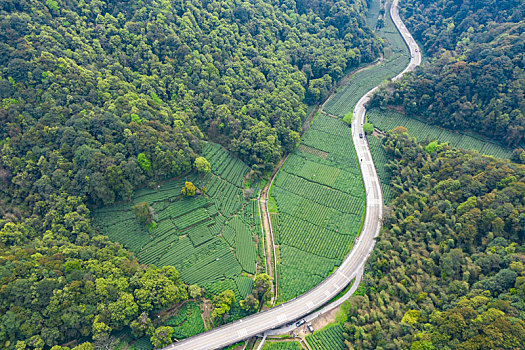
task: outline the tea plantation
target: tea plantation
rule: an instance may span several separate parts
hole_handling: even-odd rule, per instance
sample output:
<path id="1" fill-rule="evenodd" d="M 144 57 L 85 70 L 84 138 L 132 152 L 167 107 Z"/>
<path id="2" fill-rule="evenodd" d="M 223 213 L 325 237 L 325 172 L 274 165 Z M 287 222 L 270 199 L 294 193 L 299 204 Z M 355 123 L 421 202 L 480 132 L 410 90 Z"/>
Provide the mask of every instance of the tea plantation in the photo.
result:
<path id="1" fill-rule="evenodd" d="M 348 126 L 340 119 L 332 118 L 320 112 L 305 135 L 299 148 L 291 154 L 276 177 L 270 193 L 277 203 L 278 215 L 272 215 L 272 223 L 279 252 L 277 295 L 279 301 L 289 300 L 303 293 L 317 285 L 335 269 L 350 250 L 361 226 L 365 205 L 365 195 L 359 167 Z"/>
<path id="2" fill-rule="evenodd" d="M 183 178 L 168 181 L 156 189 L 144 189 L 137 192 L 132 201 L 96 210 L 94 217 L 96 225 L 100 231 L 135 253 L 141 263 L 159 266 L 171 265 L 176 267 L 184 281 L 189 284 L 197 284 L 212 294 L 217 294 L 227 289 L 233 289 L 239 301 L 250 293 L 253 282 L 251 278 L 242 276 L 243 272 L 253 276 L 257 269 L 257 241 L 260 228 L 257 201 L 253 198 L 244 199 L 243 180 L 250 168 L 217 144 L 207 143 L 203 155 L 211 163 L 211 172 L 207 175 L 191 174 Z M 132 210 L 132 205 L 146 201 L 154 210 L 157 227 L 149 230 L 137 220 Z M 198 189 L 207 188 L 206 193 L 190 197 L 183 197 L 180 190 L 186 181 L 192 181 Z"/>

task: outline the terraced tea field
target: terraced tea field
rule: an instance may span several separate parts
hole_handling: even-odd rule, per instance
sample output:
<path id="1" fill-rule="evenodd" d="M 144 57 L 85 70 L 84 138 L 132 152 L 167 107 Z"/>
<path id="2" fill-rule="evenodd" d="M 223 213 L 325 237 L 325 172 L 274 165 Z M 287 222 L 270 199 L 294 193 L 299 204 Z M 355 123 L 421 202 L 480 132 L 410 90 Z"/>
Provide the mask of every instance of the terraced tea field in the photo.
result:
<path id="1" fill-rule="evenodd" d="M 471 150 L 475 150 L 481 153 L 493 156 L 501 159 L 510 158 L 512 151 L 486 139 L 452 131 L 435 126 L 427 124 L 414 118 L 410 118 L 396 111 L 388 111 L 375 108 L 367 112 L 367 119 L 377 128 L 385 132 L 398 126 L 402 126 L 406 128 L 412 136 L 421 141 L 429 141 L 437 140 L 441 142 L 448 142 L 451 146 Z"/>
<path id="2" fill-rule="evenodd" d="M 335 95 L 324 105 L 324 110 L 328 113 L 340 117 L 353 110 L 356 103 L 364 94 L 377 85 L 381 84 L 385 80 L 393 77 L 402 71 L 407 65 L 409 61 L 409 54 L 408 49 L 402 38 L 391 19 L 387 14 L 384 19 L 384 27 L 377 31 L 377 34 L 383 38 L 385 43 L 385 53 L 384 61 L 379 64 L 361 71 L 352 76 L 346 85 L 339 88 Z M 378 2 L 374 1 L 367 17 L 367 23 L 373 28 L 375 28 L 379 11 Z M 385 13 L 389 14 L 389 4 Z"/>
<path id="3" fill-rule="evenodd" d="M 234 290 L 238 301 L 251 292 L 253 279 L 241 276 L 242 272 L 254 275 L 257 271 L 256 263 L 258 254 L 256 240 L 260 231 L 260 227 L 257 201 L 253 198 L 243 199 L 243 179 L 250 168 L 218 145 L 208 142 L 202 155 L 211 163 L 211 173 L 205 176 L 192 174 L 180 179 L 172 180 L 160 185 L 159 189 L 144 189 L 136 192 L 132 203 L 124 203 L 96 210 L 94 216 L 96 226 L 102 233 L 119 242 L 134 253 L 141 263 L 163 266 L 168 265 L 175 266 L 186 283 L 199 285 L 213 295 L 228 289 Z M 136 219 L 132 211 L 132 205 L 146 201 L 155 211 L 157 227 L 149 230 Z M 180 193 L 185 181 L 192 181 L 198 188 L 207 187 L 206 195 L 199 194 L 194 197 L 185 198 Z"/>
<path id="4" fill-rule="evenodd" d="M 205 328 L 203 320 L 201 316 L 201 312 L 199 306 L 194 302 L 186 302 L 181 308 L 176 315 L 172 317 L 165 322 L 165 325 L 174 328 L 173 337 L 178 340 L 184 339 L 189 337 L 200 333 L 205 331 Z"/>
<path id="5" fill-rule="evenodd" d="M 327 327 L 319 331 L 314 332 L 314 334 L 308 335 L 306 337 L 306 341 L 311 349 L 328 350 L 343 350 L 347 348 L 344 343 L 343 330 L 343 326 L 340 324 L 336 324 Z"/>
<path id="6" fill-rule="evenodd" d="M 279 248 L 278 283 L 277 297 L 279 301 L 288 300 L 303 293 L 317 285 L 335 269 L 350 250 L 361 225 L 365 203 L 365 195 L 357 159 L 348 126 L 340 119 L 334 119 L 323 113 L 319 113 L 304 136 L 300 147 L 290 155 L 273 182 L 271 193 L 277 204 L 278 214 L 272 215 L 272 223 L 275 241 Z"/>
<path id="7" fill-rule="evenodd" d="M 296 341 L 267 341 L 264 345 L 262 349 L 265 350 L 301 350 L 304 348 Z"/>

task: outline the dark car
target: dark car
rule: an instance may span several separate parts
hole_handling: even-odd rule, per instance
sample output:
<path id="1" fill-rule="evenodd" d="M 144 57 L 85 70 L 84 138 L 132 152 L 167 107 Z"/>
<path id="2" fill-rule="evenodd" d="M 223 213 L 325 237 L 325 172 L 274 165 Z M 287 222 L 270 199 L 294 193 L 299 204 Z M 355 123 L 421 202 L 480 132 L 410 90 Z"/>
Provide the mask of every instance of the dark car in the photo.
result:
<path id="1" fill-rule="evenodd" d="M 361 138 L 363 138 L 363 133 L 360 133 L 359 136 Z"/>

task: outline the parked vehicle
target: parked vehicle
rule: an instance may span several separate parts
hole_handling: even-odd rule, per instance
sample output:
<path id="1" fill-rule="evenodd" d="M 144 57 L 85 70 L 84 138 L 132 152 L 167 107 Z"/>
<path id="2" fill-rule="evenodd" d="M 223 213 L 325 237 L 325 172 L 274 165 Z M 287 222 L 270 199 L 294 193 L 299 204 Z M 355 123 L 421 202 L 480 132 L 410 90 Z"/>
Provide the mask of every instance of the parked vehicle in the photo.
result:
<path id="1" fill-rule="evenodd" d="M 312 333 L 314 332 L 314 329 L 311 323 L 308 323 L 307 328 L 308 326 L 308 330 Z"/>
<path id="2" fill-rule="evenodd" d="M 295 323 L 296 327 L 299 327 L 305 323 L 307 322 L 303 319 L 300 320 Z"/>
<path id="3" fill-rule="evenodd" d="M 360 133 L 359 136 L 361 138 L 363 138 L 363 133 Z"/>

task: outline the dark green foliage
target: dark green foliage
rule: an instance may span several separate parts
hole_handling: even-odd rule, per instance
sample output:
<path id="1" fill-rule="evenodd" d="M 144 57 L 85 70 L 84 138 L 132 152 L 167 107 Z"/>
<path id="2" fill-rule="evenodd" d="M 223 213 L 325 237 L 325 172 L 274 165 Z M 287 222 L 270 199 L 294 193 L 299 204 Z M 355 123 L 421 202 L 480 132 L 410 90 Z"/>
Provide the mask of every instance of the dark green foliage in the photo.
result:
<path id="1" fill-rule="evenodd" d="M 520 348 L 525 340 L 525 296 L 522 277 L 524 273 L 525 207 L 525 166 L 455 149 L 438 143 L 431 154 L 425 150 L 426 143 L 420 144 L 410 137 L 403 127 L 387 133 L 382 145 L 391 162 L 387 166 L 390 172 L 390 182 L 395 196 L 385 214 L 383 230 L 375 249 L 367 263 L 364 280 L 366 294 L 353 297 L 343 333 L 354 348 L 375 349 L 394 343 L 400 348 L 425 349 L 469 349 Z"/>
<path id="2" fill-rule="evenodd" d="M 155 217 L 154 209 L 146 202 L 142 202 L 137 204 L 132 207 L 132 210 L 135 215 L 136 219 L 143 224 L 147 226 L 151 224 L 154 221 Z"/>
<path id="3" fill-rule="evenodd" d="M 523 64 L 525 35 L 523 19 L 525 14 L 525 8 L 520 0 L 457 1 L 443 0 L 434 1 L 422 0 L 407 0 L 403 6 L 408 27 L 422 44 L 431 57 L 431 61 L 413 74 L 376 95 L 371 104 L 376 106 L 402 105 L 407 116 L 419 118 L 426 122 L 459 131 L 473 131 L 488 137 L 509 147 L 523 147 L 525 140 L 525 68 Z"/>

